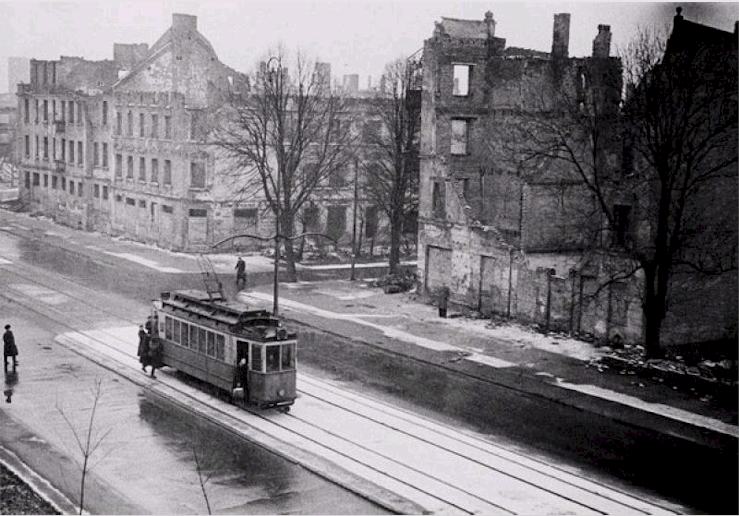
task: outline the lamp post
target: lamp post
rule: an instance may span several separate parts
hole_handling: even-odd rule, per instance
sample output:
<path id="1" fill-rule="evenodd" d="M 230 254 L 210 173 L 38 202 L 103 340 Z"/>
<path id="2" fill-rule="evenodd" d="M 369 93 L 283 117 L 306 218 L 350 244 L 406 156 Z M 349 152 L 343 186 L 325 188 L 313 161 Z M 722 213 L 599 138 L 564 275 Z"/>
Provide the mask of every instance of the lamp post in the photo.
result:
<path id="1" fill-rule="evenodd" d="M 281 164 L 278 156 L 277 163 L 275 190 L 275 215 L 274 260 L 273 297 L 273 315 L 278 317 L 279 269 L 280 253 L 279 249 L 280 227 L 281 201 L 280 195 L 281 187 Z M 278 128 L 278 138 L 283 138 L 282 132 L 283 124 L 281 118 L 283 114 L 281 109 L 282 95 L 282 70 L 280 58 L 270 57 L 267 62 L 265 67 L 269 78 L 270 92 L 273 96 L 274 102 L 275 115 L 280 119 L 276 121 Z M 271 65 L 275 62 L 275 66 Z"/>

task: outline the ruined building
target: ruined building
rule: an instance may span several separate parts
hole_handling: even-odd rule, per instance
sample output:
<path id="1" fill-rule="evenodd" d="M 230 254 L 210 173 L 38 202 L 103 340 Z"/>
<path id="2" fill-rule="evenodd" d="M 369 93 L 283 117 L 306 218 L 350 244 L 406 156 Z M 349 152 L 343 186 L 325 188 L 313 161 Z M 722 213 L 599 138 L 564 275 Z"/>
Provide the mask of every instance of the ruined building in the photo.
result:
<path id="1" fill-rule="evenodd" d="M 220 183 L 214 151 L 204 143 L 205 121 L 221 104 L 226 95 L 249 88 L 245 77 L 220 62 L 210 44 L 197 30 L 197 17 L 174 13 L 172 26 L 150 49 L 147 44 L 115 44 L 113 60 L 95 61 L 65 56 L 53 61 L 31 60 L 30 83 L 17 85 L 19 119 L 17 149 L 21 174 L 21 195 L 30 209 L 53 217 L 57 222 L 83 229 L 119 235 L 173 249 L 197 249 L 217 238 L 217 234 L 230 235 L 234 226 L 250 223 L 251 206 L 236 206 L 228 199 L 226 187 Z"/>
<path id="2" fill-rule="evenodd" d="M 267 238 L 274 234 L 274 221 L 261 191 L 235 195 L 234 180 L 241 173 L 212 145 L 207 144 L 213 128 L 223 123 L 228 99 L 255 92 L 249 78 L 220 62 L 209 41 L 198 31 L 196 16 L 173 13 L 172 26 L 153 44 L 114 44 L 112 60 L 92 61 L 79 57 L 62 56 L 56 61 L 30 60 L 30 82 L 17 84 L 18 132 L 14 143 L 18 158 L 22 202 L 28 210 L 50 216 L 58 223 L 85 230 L 120 236 L 174 250 L 201 251 L 235 234 L 257 234 Z M 323 232 L 345 245 L 353 239 L 355 230 L 369 248 L 383 241 L 385 224 L 377 209 L 355 192 L 357 162 L 353 162 L 319 187 L 306 205 L 298 229 Z M 367 104 L 350 98 L 341 125 L 356 131 L 366 117 Z M 332 79 L 330 63 L 316 63 L 320 93 L 328 93 Z M 239 239 L 238 245 L 253 248 L 263 245 L 258 240 Z M 355 76 L 349 83 L 356 87 Z"/>
<path id="3" fill-rule="evenodd" d="M 592 200 L 584 185 L 553 159 L 542 158 L 528 169 L 514 146 L 502 153 L 500 140 L 521 119 L 535 112 L 543 118 L 560 116 L 552 96 L 568 95 L 574 99 L 592 97 L 600 110 L 599 123 L 607 134 L 618 114 L 621 84 L 621 60 L 610 56 L 610 27 L 599 25 L 591 57 L 569 58 L 570 14 L 555 14 L 551 53 L 506 46 L 506 40 L 496 35 L 496 22 L 489 11 L 481 21 L 444 18 L 437 23 L 432 37 L 425 41 L 422 111 L 418 264 L 422 289 L 432 297 L 441 286 L 450 287 L 452 304 L 487 315 L 497 314 L 539 324 L 545 328 L 592 334 L 602 337 L 638 340 L 641 330 L 640 305 L 632 300 L 630 284 L 614 286 L 614 293 L 605 293 L 597 304 L 587 298 L 595 289 L 597 272 L 585 270 L 580 255 L 601 222 L 593 218 Z M 604 149 L 597 161 L 610 164 L 614 153 Z M 520 141 L 522 148 L 538 135 Z"/>

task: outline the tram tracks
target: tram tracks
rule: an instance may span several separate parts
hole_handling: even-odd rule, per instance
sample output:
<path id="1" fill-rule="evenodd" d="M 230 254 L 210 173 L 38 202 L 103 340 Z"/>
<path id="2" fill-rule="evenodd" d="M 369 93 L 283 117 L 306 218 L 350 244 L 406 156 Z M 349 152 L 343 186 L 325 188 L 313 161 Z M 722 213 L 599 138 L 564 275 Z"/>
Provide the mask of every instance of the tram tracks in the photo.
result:
<path id="1" fill-rule="evenodd" d="M 243 411 L 249 424 L 263 420 L 262 430 L 273 435 L 291 436 L 292 443 L 306 445 L 314 452 L 372 481 L 383 482 L 391 489 L 438 513 L 535 513 L 543 509 L 597 514 L 622 513 L 648 514 L 662 511 L 661 507 L 609 487 L 504 449 L 456 430 L 398 410 L 385 404 L 345 391 L 334 385 L 299 373 L 299 400 L 289 415 L 268 411 Z M 54 321 L 73 332 L 85 333 L 106 356 L 135 367 L 135 343 L 122 339 L 119 334 L 100 327 L 100 321 L 115 321 L 137 325 L 137 321 L 122 317 L 120 311 L 108 310 L 96 300 L 98 293 L 65 279 L 65 286 L 51 287 L 50 282 L 60 280 L 39 273 L 29 266 L 14 261 L 12 267 L 3 266 L 3 270 L 14 275 L 20 280 L 9 285 L 17 295 L 13 300 L 36 313 Z M 50 304 L 33 297 L 34 289 L 16 288 L 22 282 L 66 296 L 62 303 Z M 229 417 L 239 417 L 231 410 L 227 410 Z M 80 289 L 88 295 L 72 292 Z"/>

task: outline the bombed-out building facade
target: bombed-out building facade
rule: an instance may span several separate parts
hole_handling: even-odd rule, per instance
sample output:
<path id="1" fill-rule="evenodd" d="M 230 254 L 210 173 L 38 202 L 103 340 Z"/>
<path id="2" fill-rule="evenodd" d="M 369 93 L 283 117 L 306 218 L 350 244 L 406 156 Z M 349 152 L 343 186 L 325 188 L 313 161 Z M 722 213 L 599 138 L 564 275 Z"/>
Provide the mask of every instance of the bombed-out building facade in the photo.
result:
<path id="1" fill-rule="evenodd" d="M 496 22 L 489 11 L 481 21 L 444 18 L 437 23 L 432 37 L 425 42 L 420 161 L 421 187 L 420 193 L 418 263 L 421 287 L 431 297 L 442 287 L 449 287 L 451 304 L 486 315 L 500 315 L 538 324 L 544 328 L 632 341 L 641 338 L 641 312 L 635 282 L 621 282 L 599 292 L 599 277 L 609 257 L 583 262 L 583 249 L 591 244 L 588 236 L 596 233 L 603 222 L 594 217 L 593 199 L 585 185 L 564 172 L 557 160 L 541 160 L 533 170 L 523 170 L 513 148 L 505 160 L 493 135 L 503 133 L 526 113 L 546 110 L 547 96 L 570 90 L 573 95 L 593 95 L 599 105 L 600 119 L 606 128 L 618 117 L 621 83 L 621 61 L 610 55 L 610 26 L 597 26 L 591 57 L 573 58 L 568 55 L 570 14 L 557 14 L 554 18 L 551 53 L 506 46 L 506 40 L 496 36 Z M 614 138 L 612 150 L 604 149 L 603 161 L 617 168 L 617 143 Z"/>

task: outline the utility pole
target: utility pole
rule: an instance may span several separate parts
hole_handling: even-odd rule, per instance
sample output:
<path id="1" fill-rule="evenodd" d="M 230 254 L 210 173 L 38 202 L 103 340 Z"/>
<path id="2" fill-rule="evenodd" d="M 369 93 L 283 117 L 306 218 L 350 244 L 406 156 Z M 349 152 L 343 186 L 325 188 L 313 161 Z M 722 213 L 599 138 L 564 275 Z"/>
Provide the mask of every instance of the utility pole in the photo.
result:
<path id="1" fill-rule="evenodd" d="M 355 266 L 357 250 L 356 248 L 357 218 L 358 189 L 358 159 L 355 155 L 355 161 L 354 166 L 355 169 L 354 186 L 353 220 L 352 248 L 351 271 L 350 281 L 356 281 L 355 272 Z"/>

